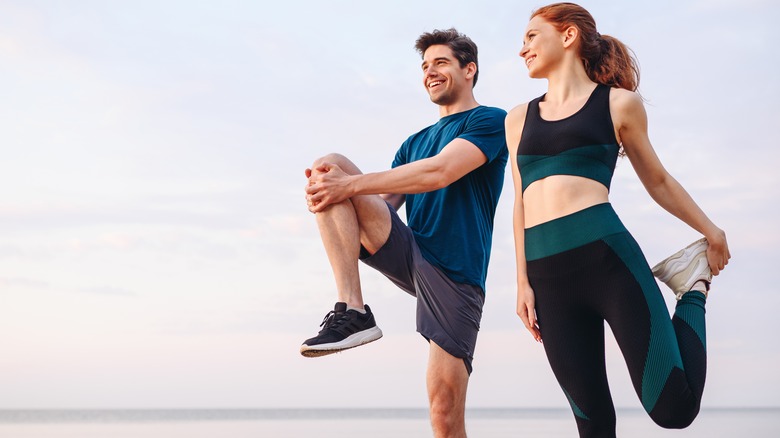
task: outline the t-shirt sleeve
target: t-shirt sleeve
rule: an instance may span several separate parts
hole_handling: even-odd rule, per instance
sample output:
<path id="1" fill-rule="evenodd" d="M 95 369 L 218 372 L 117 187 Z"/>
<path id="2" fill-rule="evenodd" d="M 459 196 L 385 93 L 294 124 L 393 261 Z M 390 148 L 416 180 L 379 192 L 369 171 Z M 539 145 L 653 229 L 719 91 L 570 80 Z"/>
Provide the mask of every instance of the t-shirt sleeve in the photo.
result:
<path id="1" fill-rule="evenodd" d="M 411 139 L 406 139 L 396 153 L 393 161 L 390 168 L 394 168 L 408 163 L 407 153 L 408 149 L 408 145 Z"/>
<path id="2" fill-rule="evenodd" d="M 485 155 L 489 163 L 506 152 L 505 125 L 506 112 L 502 109 L 490 107 L 484 107 L 480 111 L 476 111 L 471 117 L 464 131 L 458 137 L 469 141 L 479 148 Z"/>

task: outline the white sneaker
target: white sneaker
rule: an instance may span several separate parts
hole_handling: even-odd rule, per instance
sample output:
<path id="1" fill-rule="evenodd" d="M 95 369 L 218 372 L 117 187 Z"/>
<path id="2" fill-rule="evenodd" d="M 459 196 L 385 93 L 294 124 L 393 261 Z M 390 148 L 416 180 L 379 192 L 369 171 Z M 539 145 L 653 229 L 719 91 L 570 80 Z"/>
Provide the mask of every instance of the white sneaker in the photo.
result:
<path id="1" fill-rule="evenodd" d="M 652 268 L 652 274 L 674 291 L 678 300 L 693 287 L 697 281 L 704 281 L 707 290 L 703 291 L 706 297 L 712 277 L 712 274 L 707 261 L 706 252 L 708 245 L 706 238 L 703 238 L 696 241 L 662 261 Z"/>

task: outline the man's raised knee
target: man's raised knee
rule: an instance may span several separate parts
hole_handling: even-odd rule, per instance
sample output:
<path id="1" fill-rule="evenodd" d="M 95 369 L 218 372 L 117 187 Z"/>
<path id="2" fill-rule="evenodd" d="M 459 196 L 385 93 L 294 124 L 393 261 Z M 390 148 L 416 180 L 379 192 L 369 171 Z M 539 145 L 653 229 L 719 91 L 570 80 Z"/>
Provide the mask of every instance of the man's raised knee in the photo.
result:
<path id="1" fill-rule="evenodd" d="M 345 162 L 350 162 L 344 155 L 337 153 L 330 153 L 316 159 L 312 165 L 313 169 L 325 163 L 330 163 L 340 165 Z"/>
<path id="2" fill-rule="evenodd" d="M 337 153 L 330 153 L 315 160 L 311 167 L 313 175 L 319 172 L 316 169 L 324 164 L 335 164 L 342 170 L 348 174 L 357 174 L 361 173 L 358 167 L 344 155 Z"/>

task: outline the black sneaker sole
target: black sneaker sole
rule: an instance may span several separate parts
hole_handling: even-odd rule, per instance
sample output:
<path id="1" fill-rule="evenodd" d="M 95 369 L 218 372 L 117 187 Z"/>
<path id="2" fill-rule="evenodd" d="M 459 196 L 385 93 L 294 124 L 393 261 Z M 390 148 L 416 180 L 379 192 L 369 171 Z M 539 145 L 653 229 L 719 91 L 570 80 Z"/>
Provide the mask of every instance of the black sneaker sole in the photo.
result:
<path id="1" fill-rule="evenodd" d="M 305 357 L 319 357 L 343 351 L 373 342 L 379 339 L 383 336 L 382 331 L 376 326 L 369 329 L 356 333 L 349 337 L 337 343 L 323 344 L 310 346 L 305 344 L 301 346 L 300 353 Z"/>

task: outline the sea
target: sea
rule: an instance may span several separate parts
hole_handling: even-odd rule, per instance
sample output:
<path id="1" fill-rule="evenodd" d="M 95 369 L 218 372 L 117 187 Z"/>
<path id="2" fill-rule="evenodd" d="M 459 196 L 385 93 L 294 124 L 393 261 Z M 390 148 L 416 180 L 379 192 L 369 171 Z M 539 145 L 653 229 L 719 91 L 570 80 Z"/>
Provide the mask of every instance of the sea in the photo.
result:
<path id="1" fill-rule="evenodd" d="M 366 436 L 374 438 L 420 438 L 432 436 L 427 410 L 421 409 L 233 409 L 101 410 L 0 410 L 0 438 L 152 438 L 251 437 L 330 438 L 356 436 Z M 780 408 L 704 408 L 694 423 L 684 430 L 666 430 L 656 426 L 641 409 L 619 409 L 617 432 L 620 437 L 640 438 L 651 437 L 703 438 L 724 437 L 757 438 L 780 438 Z M 470 408 L 466 414 L 468 436 L 473 438 L 534 437 L 577 437 L 575 420 L 567 409 Z"/>

